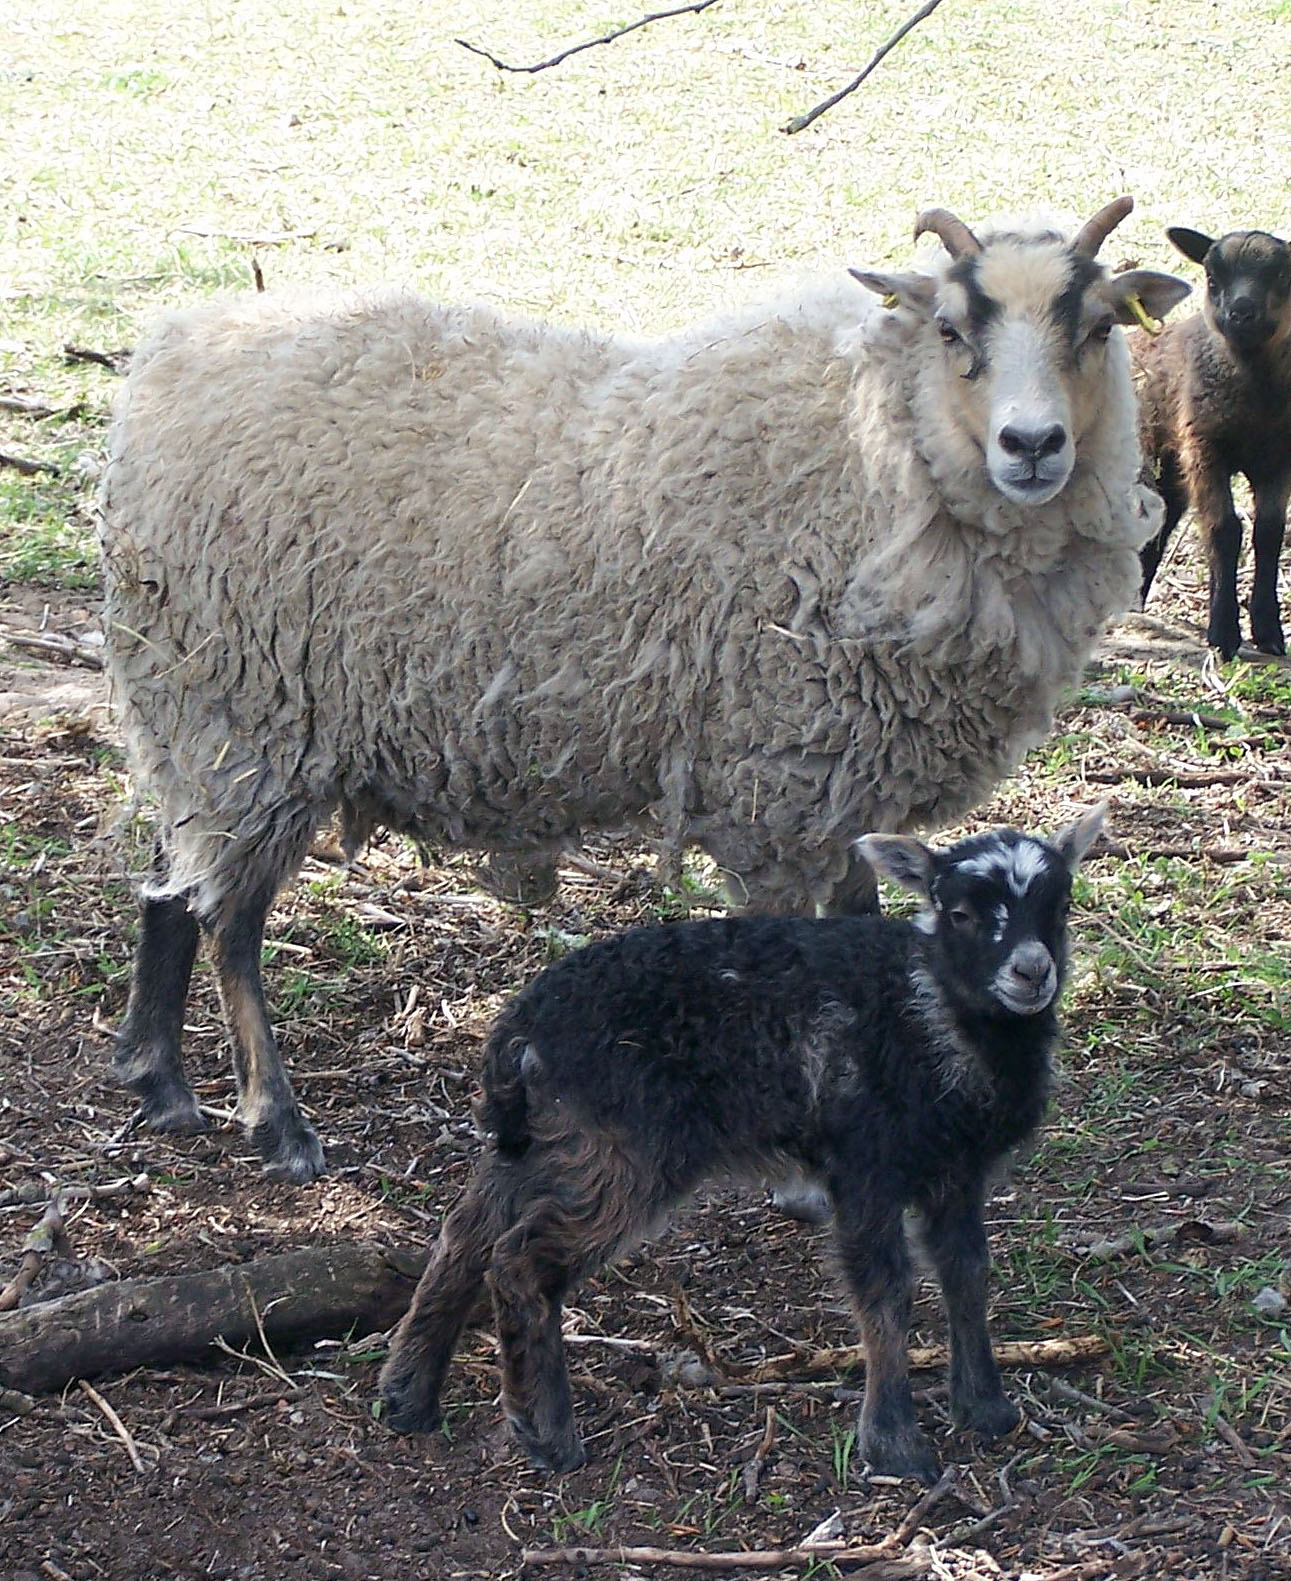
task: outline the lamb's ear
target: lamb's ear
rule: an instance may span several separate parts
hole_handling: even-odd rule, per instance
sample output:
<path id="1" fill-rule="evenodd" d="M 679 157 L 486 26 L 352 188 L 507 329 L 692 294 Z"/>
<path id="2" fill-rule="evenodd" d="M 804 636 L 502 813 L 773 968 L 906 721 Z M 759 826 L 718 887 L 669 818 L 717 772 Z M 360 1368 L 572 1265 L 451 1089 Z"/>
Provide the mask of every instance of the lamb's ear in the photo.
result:
<path id="1" fill-rule="evenodd" d="M 856 850 L 879 874 L 929 899 L 934 870 L 934 858 L 931 849 L 912 837 L 883 834 L 869 834 L 856 841 Z"/>
<path id="2" fill-rule="evenodd" d="M 1056 836 L 1053 843 L 1072 872 L 1076 869 L 1090 848 L 1104 830 L 1108 803 L 1102 802 L 1088 810 Z"/>
<path id="3" fill-rule="evenodd" d="M 1191 228 L 1175 226 L 1167 228 L 1166 234 L 1173 246 L 1192 261 L 1199 264 L 1203 262 L 1206 255 L 1214 244 L 1214 240 L 1205 234 Z"/>
<path id="4" fill-rule="evenodd" d="M 891 273 L 853 269 L 848 271 L 863 286 L 882 297 L 887 306 L 903 306 L 927 318 L 931 313 L 937 290 L 937 282 L 929 276 L 917 273 Z"/>
<path id="5" fill-rule="evenodd" d="M 1132 269 L 1112 277 L 1103 284 L 1103 293 L 1112 308 L 1117 322 L 1124 325 L 1142 325 L 1145 312 L 1152 319 L 1161 319 L 1191 292 L 1191 286 L 1179 277 L 1150 270 Z"/>

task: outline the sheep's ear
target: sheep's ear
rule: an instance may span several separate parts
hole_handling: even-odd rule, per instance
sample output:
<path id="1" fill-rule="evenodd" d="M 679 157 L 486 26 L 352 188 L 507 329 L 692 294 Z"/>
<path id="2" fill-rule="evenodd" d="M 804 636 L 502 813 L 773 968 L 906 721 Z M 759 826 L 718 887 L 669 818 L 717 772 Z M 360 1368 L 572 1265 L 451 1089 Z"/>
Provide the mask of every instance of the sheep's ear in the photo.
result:
<path id="1" fill-rule="evenodd" d="M 1214 244 L 1214 239 L 1190 227 L 1167 227 L 1166 234 L 1172 245 L 1192 261 L 1199 264 L 1203 263 L 1206 255 Z"/>
<path id="2" fill-rule="evenodd" d="M 1114 276 L 1104 284 L 1104 293 L 1112 308 L 1117 322 L 1124 325 L 1142 325 L 1144 313 L 1153 319 L 1161 319 L 1191 292 L 1191 286 L 1179 277 L 1150 270 L 1133 269 Z"/>
<path id="3" fill-rule="evenodd" d="M 1074 871 L 1098 837 L 1104 832 L 1108 803 L 1102 802 L 1088 810 L 1056 836 L 1053 843 L 1064 859 L 1069 869 Z"/>
<path id="4" fill-rule="evenodd" d="M 931 849 L 912 837 L 882 834 L 869 834 L 856 841 L 856 850 L 878 873 L 909 889 L 929 898 L 934 869 L 934 858 Z"/>
<path id="5" fill-rule="evenodd" d="M 891 273 L 853 269 L 848 270 L 860 284 L 883 298 L 885 305 L 894 307 L 898 305 L 908 308 L 924 317 L 930 316 L 937 292 L 937 282 L 929 276 L 917 273 Z"/>

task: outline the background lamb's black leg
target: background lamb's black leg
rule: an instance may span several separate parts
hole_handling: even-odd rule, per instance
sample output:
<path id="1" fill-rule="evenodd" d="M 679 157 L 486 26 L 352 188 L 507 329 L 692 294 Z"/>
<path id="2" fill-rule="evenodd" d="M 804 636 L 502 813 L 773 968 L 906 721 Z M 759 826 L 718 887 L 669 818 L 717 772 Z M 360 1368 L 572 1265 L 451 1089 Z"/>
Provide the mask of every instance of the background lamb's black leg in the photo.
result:
<path id="1" fill-rule="evenodd" d="M 1209 616 L 1206 641 L 1226 659 L 1236 655 L 1241 643 L 1237 589 L 1237 572 L 1242 540 L 1242 523 L 1235 508 L 1228 476 L 1213 472 L 1203 472 L 1195 487 L 1195 510 L 1204 540 L 1209 570 Z"/>
<path id="2" fill-rule="evenodd" d="M 916 1477 L 930 1484 L 940 1475 L 936 1455 L 916 1421 L 908 1374 L 907 1342 L 912 1298 L 912 1276 L 899 1203 L 859 1203 L 842 1198 L 835 1188 L 836 1235 L 842 1268 L 855 1304 L 866 1360 L 866 1383 L 857 1436 L 857 1450 L 874 1471 L 884 1474 Z"/>
<path id="3" fill-rule="evenodd" d="M 211 938 L 219 991 L 233 1045 L 235 1070 L 239 1092 L 238 1118 L 262 1156 L 266 1173 L 300 1184 L 313 1180 L 325 1171 L 324 1153 L 315 1132 L 301 1114 L 273 1037 L 263 993 L 260 961 L 265 921 L 274 891 L 267 889 L 230 906 L 226 914 L 207 925 Z"/>
<path id="4" fill-rule="evenodd" d="M 473 1182 L 445 1220 L 430 1261 L 419 1282 L 411 1306 L 400 1323 L 381 1374 L 380 1388 L 386 1407 L 385 1423 L 398 1432 L 432 1432 L 440 1423 L 439 1397 L 456 1341 L 481 1290 L 496 1240 L 507 1224 L 497 1184 L 496 1172 L 486 1159 Z"/>
<path id="5" fill-rule="evenodd" d="M 950 1397 L 954 1424 L 993 1437 L 1012 1431 L 1021 1415 L 1004 1393 L 989 1339 L 986 1312 L 990 1257 L 981 1214 L 981 1193 L 975 1192 L 944 1203 L 925 1217 L 922 1239 L 939 1275 L 948 1316 L 950 1348 Z"/>
<path id="6" fill-rule="evenodd" d="M 140 1099 L 137 1118 L 155 1130 L 190 1133 L 209 1128 L 183 1070 L 181 1044 L 184 1009 L 199 938 L 199 926 L 183 896 L 143 899 L 140 930 L 126 1015 L 117 1032 L 113 1071 Z"/>
<path id="7" fill-rule="evenodd" d="M 1278 592 L 1279 563 L 1284 539 L 1288 499 L 1291 494 L 1291 472 L 1254 491 L 1255 508 L 1253 532 L 1254 558 L 1254 577 L 1250 607 L 1252 640 L 1255 647 L 1264 652 L 1279 655 L 1285 654 L 1286 646 L 1280 614 Z"/>

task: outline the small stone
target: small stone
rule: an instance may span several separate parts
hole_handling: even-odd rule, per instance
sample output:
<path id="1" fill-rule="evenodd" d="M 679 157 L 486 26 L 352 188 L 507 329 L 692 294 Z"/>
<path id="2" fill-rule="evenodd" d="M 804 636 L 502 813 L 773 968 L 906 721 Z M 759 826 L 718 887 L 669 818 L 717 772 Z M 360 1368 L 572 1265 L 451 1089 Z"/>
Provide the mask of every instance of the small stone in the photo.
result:
<path id="1" fill-rule="evenodd" d="M 1266 1286 L 1255 1295 L 1252 1302 L 1253 1307 L 1260 1315 L 1268 1317 L 1279 1317 L 1284 1313 L 1288 1305 L 1287 1298 L 1278 1290 L 1272 1287 Z"/>

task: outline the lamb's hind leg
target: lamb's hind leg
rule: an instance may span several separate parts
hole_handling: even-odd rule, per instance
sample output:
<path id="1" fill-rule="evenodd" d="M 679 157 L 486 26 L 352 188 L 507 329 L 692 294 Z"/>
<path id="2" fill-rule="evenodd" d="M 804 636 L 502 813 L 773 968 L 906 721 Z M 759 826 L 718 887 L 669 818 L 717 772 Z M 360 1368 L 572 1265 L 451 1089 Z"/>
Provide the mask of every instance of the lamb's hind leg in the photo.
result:
<path id="1" fill-rule="evenodd" d="M 208 1128 L 183 1069 L 181 1047 L 183 1015 L 199 937 L 199 926 L 183 897 L 145 898 L 142 904 L 140 930 L 126 1015 L 117 1032 L 113 1071 L 140 1099 L 136 1119 L 159 1131 L 190 1133 Z"/>
<path id="2" fill-rule="evenodd" d="M 233 1045 L 235 1070 L 239 1093 L 238 1118 L 262 1156 L 266 1174 L 295 1183 L 306 1183 L 325 1173 L 325 1157 L 317 1136 L 300 1111 L 278 1051 L 269 1022 L 261 978 L 261 955 L 265 922 L 276 886 L 266 884 L 256 893 L 230 902 L 217 918 L 207 922 L 220 995 Z"/>
<path id="3" fill-rule="evenodd" d="M 411 1305 L 399 1325 L 379 1381 L 388 1425 L 397 1432 L 430 1432 L 441 1424 L 439 1397 L 457 1338 L 482 1290 L 495 1241 L 508 1223 L 496 1170 L 486 1158 L 470 1186 L 446 1218 L 430 1260 L 420 1280 Z"/>
<path id="4" fill-rule="evenodd" d="M 585 1455 L 575 1422 L 561 1331 L 562 1302 L 569 1288 L 633 1240 L 654 1215 L 657 1184 L 606 1137 L 587 1133 L 566 1136 L 533 1163 L 532 1196 L 517 1223 L 496 1244 L 489 1274 L 502 1359 L 504 1408 L 516 1439 L 537 1465 L 560 1473 L 583 1464 Z"/>

